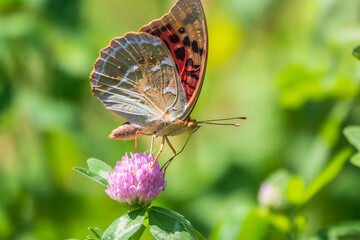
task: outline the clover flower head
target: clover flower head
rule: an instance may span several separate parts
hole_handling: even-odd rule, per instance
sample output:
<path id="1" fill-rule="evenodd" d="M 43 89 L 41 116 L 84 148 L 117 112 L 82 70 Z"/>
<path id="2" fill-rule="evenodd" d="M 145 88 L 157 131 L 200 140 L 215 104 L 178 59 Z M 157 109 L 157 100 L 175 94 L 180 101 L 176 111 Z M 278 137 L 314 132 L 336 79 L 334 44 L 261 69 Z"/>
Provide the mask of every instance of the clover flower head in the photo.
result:
<path id="1" fill-rule="evenodd" d="M 120 202 L 131 209 L 142 207 L 147 207 L 155 198 L 161 194 L 165 187 L 167 182 L 164 178 L 164 173 L 160 168 L 160 164 L 156 161 L 152 169 L 151 166 L 155 160 L 153 156 L 146 153 L 136 153 L 134 154 L 130 153 L 131 157 L 129 158 L 127 153 L 124 157 L 123 156 L 121 161 L 118 161 L 114 169 L 113 173 L 109 172 L 107 179 L 108 183 L 108 187 L 105 191 L 109 196 L 111 198 Z"/>
<path id="2" fill-rule="evenodd" d="M 281 192 L 275 185 L 270 182 L 264 182 L 261 186 L 258 195 L 258 200 L 261 205 L 266 206 L 272 207 L 274 208 L 278 208 L 283 204 L 283 200 Z"/>

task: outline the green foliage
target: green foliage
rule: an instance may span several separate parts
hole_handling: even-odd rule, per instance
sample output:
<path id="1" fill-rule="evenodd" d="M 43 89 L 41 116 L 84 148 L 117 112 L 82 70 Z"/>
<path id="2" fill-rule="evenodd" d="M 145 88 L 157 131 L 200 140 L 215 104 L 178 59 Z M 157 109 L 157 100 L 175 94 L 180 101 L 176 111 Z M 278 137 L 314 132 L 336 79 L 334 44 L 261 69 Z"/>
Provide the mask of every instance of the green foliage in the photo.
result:
<path id="1" fill-rule="evenodd" d="M 89 228 L 89 229 L 92 233 L 96 239 L 101 239 L 103 235 L 103 234 L 102 230 L 96 227 L 92 228 Z"/>
<path id="2" fill-rule="evenodd" d="M 319 231 L 319 233 L 312 237 L 305 237 L 298 239 L 301 240 L 333 240 L 337 239 L 346 240 L 355 240 L 360 238 L 360 222 L 348 222 L 350 223 L 346 223 L 328 228 Z"/>
<path id="3" fill-rule="evenodd" d="M 319 175 L 310 185 L 304 192 L 302 199 L 302 204 L 306 202 L 312 197 L 316 194 L 325 186 L 331 182 L 339 173 L 342 170 L 343 166 L 349 158 L 351 154 L 351 150 L 347 149 L 344 149 L 344 150 L 338 153 L 333 159 Z"/>
<path id="4" fill-rule="evenodd" d="M 112 223 L 108 229 L 106 229 L 103 235 L 103 240 L 113 240 L 128 239 L 136 233 L 141 235 L 140 232 L 143 231 L 142 225 L 145 218 L 145 209 L 139 209 L 130 212 L 122 216 Z M 141 231 L 138 233 L 139 229 Z"/>
<path id="5" fill-rule="evenodd" d="M 143 223 L 145 219 L 145 214 L 148 213 L 148 222 L 151 234 L 158 240 L 173 239 L 192 239 L 201 240 L 205 239 L 199 232 L 195 230 L 188 220 L 185 219 L 182 215 L 170 210 L 158 207 L 152 207 L 148 209 L 140 209 L 132 211 L 122 216 L 112 223 L 109 228 L 107 228 L 103 235 L 102 240 L 114 240 L 127 239 L 138 240 L 142 235 L 146 227 Z"/>
<path id="6" fill-rule="evenodd" d="M 305 186 L 304 181 L 301 177 L 297 176 L 293 176 L 289 181 L 286 188 L 286 195 L 287 199 L 290 203 L 295 205 L 300 204 L 303 202 L 303 198 L 305 190 Z"/>
<path id="7" fill-rule="evenodd" d="M 103 235 L 103 234 L 102 230 L 96 227 L 92 228 L 88 228 L 91 232 L 93 234 L 88 236 L 84 239 L 87 240 L 101 240 Z"/>
<path id="8" fill-rule="evenodd" d="M 360 45 L 358 46 L 357 47 L 353 49 L 352 54 L 353 56 L 359 60 L 360 60 Z"/>
<path id="9" fill-rule="evenodd" d="M 142 226 L 138 229 L 138 231 L 133 234 L 129 239 L 130 240 L 136 240 L 140 239 L 146 228 L 144 225 L 140 225 Z"/>
<path id="10" fill-rule="evenodd" d="M 111 167 L 102 161 L 94 158 L 91 158 L 87 160 L 89 170 L 79 167 L 74 167 L 74 171 L 75 170 L 86 176 L 94 181 L 106 186 L 108 185 L 107 179 L 107 175 L 109 171 L 112 172 L 113 170 Z"/>
<path id="11" fill-rule="evenodd" d="M 344 129 L 344 134 L 348 141 L 359 151 L 360 151 L 360 126 L 349 126 Z M 351 159 L 351 163 L 352 163 L 356 166 L 360 167 L 360 154 L 359 152 L 355 154 L 354 154 Z"/>
<path id="12" fill-rule="evenodd" d="M 113 168 L 108 165 L 104 162 L 100 160 L 93 158 L 91 158 L 87 160 L 87 165 L 88 163 L 89 170 L 97 174 L 106 179 L 107 177 L 109 172 L 113 172 Z"/>
<path id="13" fill-rule="evenodd" d="M 265 215 L 268 214 L 258 209 L 255 209 L 249 213 L 245 219 L 243 224 L 242 229 L 238 237 L 239 240 L 244 240 L 249 239 L 260 240 L 265 238 L 268 227 L 268 222 Z"/>
<path id="14" fill-rule="evenodd" d="M 155 238 L 159 240 L 166 239 L 179 239 L 177 240 L 186 239 L 204 239 L 200 233 L 195 230 L 191 225 L 189 221 L 187 220 L 181 215 L 173 211 L 167 209 L 156 207 L 152 207 L 148 210 L 149 218 L 149 225 L 150 231 Z"/>

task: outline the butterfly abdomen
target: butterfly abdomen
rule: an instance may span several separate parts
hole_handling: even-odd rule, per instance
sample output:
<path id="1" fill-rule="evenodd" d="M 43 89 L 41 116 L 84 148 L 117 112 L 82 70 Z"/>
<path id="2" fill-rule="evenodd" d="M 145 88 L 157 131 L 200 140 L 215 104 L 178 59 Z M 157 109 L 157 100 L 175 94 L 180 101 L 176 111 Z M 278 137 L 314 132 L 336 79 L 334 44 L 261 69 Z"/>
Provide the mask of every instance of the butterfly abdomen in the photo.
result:
<path id="1" fill-rule="evenodd" d="M 107 137 L 114 139 L 124 140 L 128 140 L 135 139 L 135 136 L 137 131 L 141 131 L 143 128 L 140 126 L 127 122 L 117 127 L 119 128 L 114 129 L 110 135 Z M 142 136 L 142 134 L 138 134 L 138 138 L 140 136 Z"/>

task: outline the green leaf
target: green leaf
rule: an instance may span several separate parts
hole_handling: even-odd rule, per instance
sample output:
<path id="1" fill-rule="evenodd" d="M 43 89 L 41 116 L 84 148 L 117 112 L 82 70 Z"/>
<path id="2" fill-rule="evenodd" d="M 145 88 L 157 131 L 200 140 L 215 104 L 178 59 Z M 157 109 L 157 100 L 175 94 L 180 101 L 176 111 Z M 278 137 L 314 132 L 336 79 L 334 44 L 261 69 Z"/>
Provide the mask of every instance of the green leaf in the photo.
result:
<path id="1" fill-rule="evenodd" d="M 86 236 L 85 240 L 97 240 L 94 236 L 90 235 Z"/>
<path id="2" fill-rule="evenodd" d="M 352 54 L 353 56 L 359 60 L 360 60 L 360 45 L 358 46 L 357 47 L 353 49 Z"/>
<path id="3" fill-rule="evenodd" d="M 268 222 L 279 230 L 284 233 L 286 233 L 290 232 L 292 225 L 292 224 L 288 216 L 285 215 L 280 213 L 277 213 L 273 212 L 275 213 L 270 213 L 267 217 Z"/>
<path id="4" fill-rule="evenodd" d="M 360 126 L 349 126 L 344 129 L 344 134 L 348 141 L 355 147 L 359 150 L 360 150 Z"/>
<path id="5" fill-rule="evenodd" d="M 295 176 L 290 179 L 286 188 L 286 195 L 289 202 L 293 204 L 301 204 L 303 200 L 305 190 L 304 182 L 302 178 L 298 176 Z"/>
<path id="6" fill-rule="evenodd" d="M 139 240 L 143 233 L 146 228 L 144 225 L 141 225 L 141 226 L 137 232 L 128 239 L 130 240 Z"/>
<path id="7" fill-rule="evenodd" d="M 135 233 L 137 236 L 139 230 L 144 225 L 142 225 L 145 218 L 145 209 L 140 209 L 133 211 L 126 214 L 122 216 L 113 222 L 110 226 L 104 233 L 102 240 L 117 240 L 128 239 L 134 235 Z"/>
<path id="8" fill-rule="evenodd" d="M 249 212 L 244 221 L 242 225 L 241 230 L 238 237 L 236 238 L 239 240 L 249 240 L 247 239 L 258 240 L 265 239 L 269 226 L 268 219 L 269 212 L 265 211 L 263 211 L 260 209 L 255 209 L 250 212 Z"/>
<path id="9" fill-rule="evenodd" d="M 360 126 L 349 126 L 344 129 L 344 134 L 347 139 L 354 147 L 360 151 Z M 351 163 L 356 166 L 359 167 L 360 167 L 360 153 L 356 153 L 358 154 L 353 155 L 351 159 Z"/>
<path id="10" fill-rule="evenodd" d="M 74 167 L 74 171 L 75 170 L 79 172 L 92 180 L 97 182 L 103 185 L 107 186 L 108 184 L 107 180 L 96 173 L 93 172 L 87 169 L 86 169 L 79 167 Z"/>
<path id="11" fill-rule="evenodd" d="M 192 229 L 192 231 L 196 236 L 199 240 L 205 240 L 205 238 L 201 233 L 194 229 Z"/>
<path id="12" fill-rule="evenodd" d="M 181 215 L 173 211 L 167 209 L 156 207 L 152 207 L 148 209 L 149 219 L 149 225 L 150 231 L 155 238 L 159 240 L 162 239 L 175 239 L 173 240 L 180 239 L 200 239 L 194 231 L 194 229 L 191 225 L 189 221 L 187 220 Z"/>
<path id="13" fill-rule="evenodd" d="M 113 167 L 112 169 L 109 165 L 102 161 L 94 158 L 91 158 L 87 160 L 87 165 L 88 163 L 89 170 L 97 174 L 106 179 L 109 171 L 113 172 Z"/>
<path id="14" fill-rule="evenodd" d="M 96 228 L 90 228 L 92 227 L 88 228 L 96 238 L 97 239 L 101 240 L 100 239 L 102 238 L 103 233 L 101 229 L 94 227 Z"/>
<path id="15" fill-rule="evenodd" d="M 317 235 L 310 238 L 301 238 L 298 240 L 334 240 L 341 239 L 345 240 L 346 239 L 350 240 L 351 239 L 355 240 L 356 239 L 360 239 L 360 222 L 351 222 L 347 223 L 332 227 L 319 231 Z"/>
<path id="16" fill-rule="evenodd" d="M 305 192 L 304 195 L 303 204 L 307 201 L 325 186 L 336 177 L 350 156 L 353 150 L 349 149 L 344 149 L 334 157 L 334 158 L 314 181 Z"/>
<path id="17" fill-rule="evenodd" d="M 296 230 L 297 234 L 299 234 L 304 231 L 307 225 L 308 225 L 307 220 L 307 219 L 304 215 L 300 214 L 295 217 L 294 222 L 296 226 Z"/>
<path id="18" fill-rule="evenodd" d="M 358 167 L 360 167 L 360 153 L 356 153 L 358 154 L 353 155 L 350 161 L 351 161 L 352 164 Z"/>

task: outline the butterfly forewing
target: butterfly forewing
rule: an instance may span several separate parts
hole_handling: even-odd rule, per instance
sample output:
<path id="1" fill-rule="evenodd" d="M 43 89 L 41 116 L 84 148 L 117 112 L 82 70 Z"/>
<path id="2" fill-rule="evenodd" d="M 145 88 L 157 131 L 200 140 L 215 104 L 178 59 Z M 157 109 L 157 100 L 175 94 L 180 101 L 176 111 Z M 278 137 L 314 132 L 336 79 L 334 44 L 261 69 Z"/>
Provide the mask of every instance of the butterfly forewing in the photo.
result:
<path id="1" fill-rule="evenodd" d="M 184 91 L 173 60 L 169 51 L 164 43 L 160 40 L 146 33 L 129 33 L 122 37 L 113 39 L 109 46 L 100 51 L 100 55 L 94 65 L 94 69 L 90 77 L 93 93 L 97 98 L 103 102 L 108 109 L 118 114 L 130 122 L 137 125 L 144 126 L 163 117 L 166 113 L 171 121 L 180 117 L 184 113 L 186 105 L 186 99 Z"/>
<path id="2" fill-rule="evenodd" d="M 164 15 L 161 19 L 155 20 L 140 29 L 139 32 L 146 32 L 161 39 L 165 43 L 173 58 L 181 80 L 186 96 L 187 106 L 181 118 L 182 119 L 186 118 L 191 112 L 198 98 L 202 85 L 206 66 L 208 47 L 207 27 L 203 9 L 200 0 L 178 0 L 169 13 Z"/>

